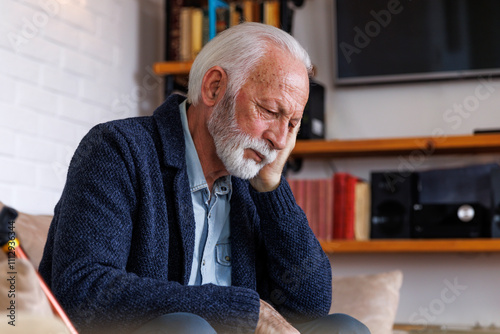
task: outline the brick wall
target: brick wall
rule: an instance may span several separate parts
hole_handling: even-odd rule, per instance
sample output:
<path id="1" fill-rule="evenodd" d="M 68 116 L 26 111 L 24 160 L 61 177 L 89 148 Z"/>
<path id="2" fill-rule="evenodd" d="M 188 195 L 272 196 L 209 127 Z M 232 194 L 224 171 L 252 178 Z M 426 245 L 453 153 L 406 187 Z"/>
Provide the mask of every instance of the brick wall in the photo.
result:
<path id="1" fill-rule="evenodd" d="M 34 213 L 51 213 L 62 192 L 70 159 L 81 139 L 93 125 L 108 120 L 150 114 L 160 101 L 162 79 L 152 75 L 151 64 L 161 58 L 161 42 L 162 0 L 0 0 L 0 201 L 23 211 Z"/>

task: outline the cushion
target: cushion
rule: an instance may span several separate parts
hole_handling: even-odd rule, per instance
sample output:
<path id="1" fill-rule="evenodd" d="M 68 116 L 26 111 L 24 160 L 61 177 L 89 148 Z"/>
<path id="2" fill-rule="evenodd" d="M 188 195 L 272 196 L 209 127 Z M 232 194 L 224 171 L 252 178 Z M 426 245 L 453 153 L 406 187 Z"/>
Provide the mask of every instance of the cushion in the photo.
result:
<path id="1" fill-rule="evenodd" d="M 35 269 L 40 262 L 52 216 L 35 216 L 22 213 L 19 214 L 15 221 L 14 230 L 25 252 L 31 260 L 16 258 L 10 260 L 4 252 L 0 250 L 0 268 L 4 268 L 0 273 L 0 291 L 5 292 L 0 294 L 0 305 L 4 306 L 0 311 L 0 317 L 5 320 L 0 322 L 0 333 L 16 333 L 65 334 L 69 332 L 62 320 L 53 315 L 51 306 L 40 285 L 39 279 Z M 4 206 L 0 201 L 0 211 Z"/>
<path id="2" fill-rule="evenodd" d="M 36 272 L 31 262 L 27 260 L 17 258 L 8 262 L 6 254 L 2 253 L 0 259 L 0 268 L 5 268 L 0 271 L 0 305 L 2 305 L 0 312 L 0 316 L 2 320 L 0 323 L 0 333 L 17 333 L 30 334 L 34 333 L 43 334 L 64 334 L 69 333 L 65 325 L 60 319 L 55 317 L 48 301 L 40 286 Z M 12 270 L 9 266 L 13 265 Z"/>
<path id="3" fill-rule="evenodd" d="M 23 249 L 28 256 L 35 267 L 37 269 L 41 260 L 50 224 L 52 220 L 52 216 L 48 215 L 31 215 L 19 212 L 18 211 L 18 216 L 15 221 L 15 231 Z M 0 212 L 3 208 L 4 204 L 0 202 Z"/>
<path id="4" fill-rule="evenodd" d="M 19 334 L 70 334 L 70 331 L 66 327 L 62 320 L 58 318 L 54 317 L 45 317 L 37 315 L 22 315 L 16 322 L 15 328 L 7 323 L 8 319 L 7 317 L 5 321 L 2 314 L 2 320 L 0 323 L 0 333 Z"/>
<path id="5" fill-rule="evenodd" d="M 333 284 L 332 302 L 330 313 L 344 313 L 354 317 L 365 324 L 370 330 L 372 334 L 387 334 L 392 332 L 399 301 L 399 291 L 402 284 L 403 275 L 400 270 L 393 271 L 375 274 L 347 277 L 333 277 L 332 285 Z"/>
<path id="6" fill-rule="evenodd" d="M 53 315 L 52 310 L 48 300 L 45 295 L 40 285 L 37 275 L 33 266 L 28 260 L 16 258 L 10 259 L 9 263 L 6 256 L 3 252 L 0 261 L 0 287 L 0 291 L 5 292 L 0 294 L 0 305 L 4 306 L 1 311 L 5 313 L 8 306 L 13 303 L 16 313 L 24 314 Z"/>

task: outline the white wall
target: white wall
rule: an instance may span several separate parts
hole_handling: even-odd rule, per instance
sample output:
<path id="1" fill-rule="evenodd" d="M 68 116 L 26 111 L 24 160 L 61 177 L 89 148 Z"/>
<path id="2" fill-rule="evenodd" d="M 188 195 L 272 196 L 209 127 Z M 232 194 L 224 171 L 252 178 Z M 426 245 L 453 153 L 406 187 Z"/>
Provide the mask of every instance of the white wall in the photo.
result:
<path id="1" fill-rule="evenodd" d="M 161 59 L 161 32 L 162 0 L 0 0 L 0 201 L 23 211 L 34 213 L 51 213 L 64 185 L 69 162 L 79 142 L 92 126 L 102 121 L 151 113 L 159 101 L 161 94 L 161 79 L 151 75 L 150 67 L 153 62 Z"/>
<path id="2" fill-rule="evenodd" d="M 477 79 L 470 80 L 342 88 L 334 87 L 333 20 L 334 0 L 309 0 L 295 14 L 294 36 L 305 46 L 318 70 L 317 80 L 327 87 L 326 109 L 327 137 L 341 139 L 417 136 L 432 136 L 441 132 L 445 135 L 462 134 L 471 134 L 474 128 L 500 128 L 500 79 L 487 80 L 487 84 Z M 332 267 L 337 275 L 365 274 L 397 269 L 403 270 L 404 279 L 396 322 L 406 323 L 450 324 L 471 325 L 478 323 L 484 326 L 495 324 L 500 327 L 500 254 L 387 254 L 355 255 L 331 254 Z M 402 156 L 394 158 L 339 159 L 326 162 L 320 161 L 306 161 L 305 168 L 297 177 L 328 176 L 335 170 L 345 170 L 367 179 L 371 170 L 398 168 L 407 157 Z M 463 156 L 447 157 L 428 156 L 420 161 L 412 163 L 412 168 L 422 168 L 499 160 L 499 155 Z M 447 287 L 446 282 L 456 282 L 461 288 L 453 301 L 443 297 L 443 290 Z M 463 114 L 456 113 L 455 105 L 463 105 Z"/>

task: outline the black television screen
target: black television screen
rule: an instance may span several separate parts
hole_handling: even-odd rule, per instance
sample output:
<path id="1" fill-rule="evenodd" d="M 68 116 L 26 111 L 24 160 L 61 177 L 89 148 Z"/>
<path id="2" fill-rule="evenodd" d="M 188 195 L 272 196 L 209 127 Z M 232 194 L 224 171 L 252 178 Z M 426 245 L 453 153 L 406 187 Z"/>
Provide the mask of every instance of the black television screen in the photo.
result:
<path id="1" fill-rule="evenodd" d="M 500 0 L 336 0 L 336 8 L 337 84 L 364 84 L 403 81 L 456 78 L 500 74 Z"/>

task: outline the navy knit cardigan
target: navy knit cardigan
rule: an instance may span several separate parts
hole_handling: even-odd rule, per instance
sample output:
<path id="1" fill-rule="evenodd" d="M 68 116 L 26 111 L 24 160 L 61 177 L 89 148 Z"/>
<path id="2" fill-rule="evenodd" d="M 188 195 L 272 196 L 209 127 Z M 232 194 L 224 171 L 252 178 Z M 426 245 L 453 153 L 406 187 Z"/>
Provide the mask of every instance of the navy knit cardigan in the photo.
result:
<path id="1" fill-rule="evenodd" d="M 160 315 L 175 312 L 191 312 L 204 318 L 220 333 L 253 333 L 258 320 L 260 298 L 268 301 L 291 322 L 307 321 L 328 314 L 331 300 L 331 271 L 329 262 L 309 227 L 304 213 L 296 204 L 287 182 L 283 178 L 277 190 L 259 194 L 246 181 L 233 177 L 230 219 L 232 254 L 232 287 L 224 287 L 208 284 L 200 286 L 187 286 L 193 256 L 195 223 L 186 167 L 184 141 L 179 111 L 180 96 L 172 96 L 149 117 L 138 117 L 101 124 L 93 128 L 80 143 L 71 162 L 64 191 L 56 207 L 40 267 L 40 272 L 81 333 L 116 330 L 121 333 L 131 330 Z"/>

